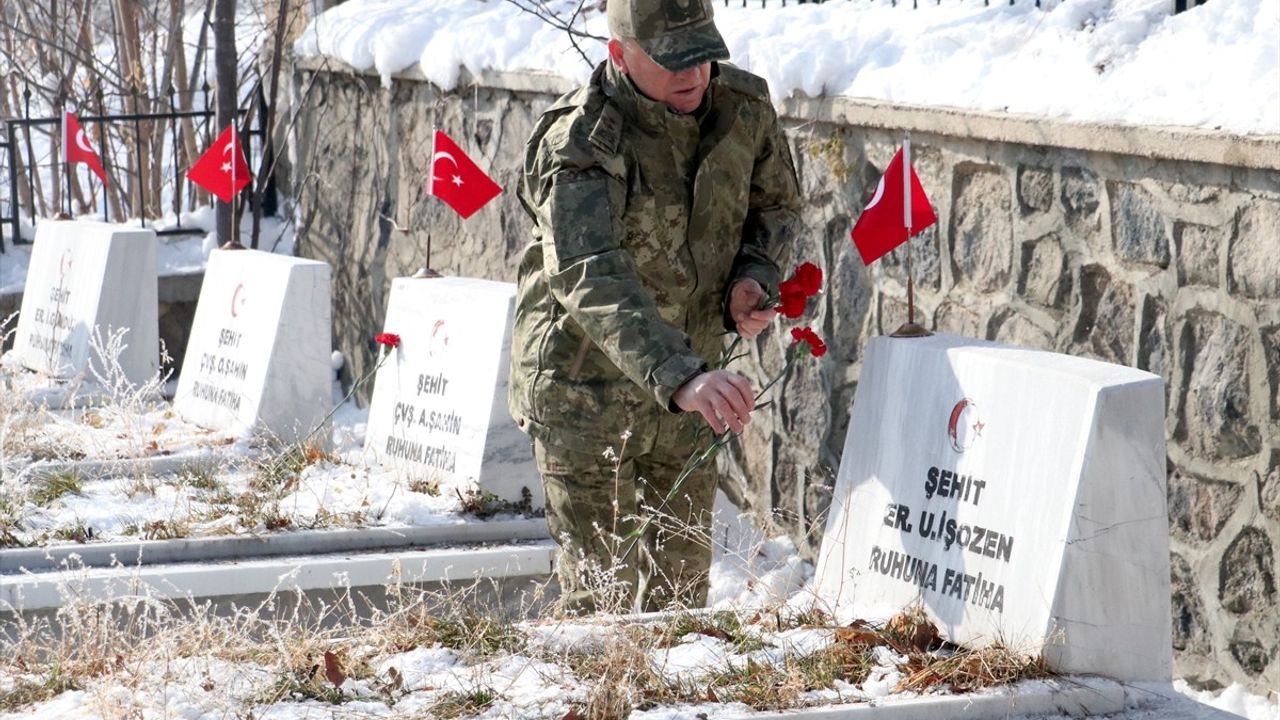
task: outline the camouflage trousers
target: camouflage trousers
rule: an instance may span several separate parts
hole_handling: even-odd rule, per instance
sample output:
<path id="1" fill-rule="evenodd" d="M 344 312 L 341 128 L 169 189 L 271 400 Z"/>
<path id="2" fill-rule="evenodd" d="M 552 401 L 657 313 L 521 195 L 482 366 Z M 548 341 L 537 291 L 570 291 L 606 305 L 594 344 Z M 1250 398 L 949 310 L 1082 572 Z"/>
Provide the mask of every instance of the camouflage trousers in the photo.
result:
<path id="1" fill-rule="evenodd" d="M 655 611 L 675 605 L 686 607 L 704 607 L 708 590 L 711 555 L 711 517 L 717 479 L 713 461 L 693 472 L 674 495 L 667 499 L 690 455 L 711 441 L 704 432 L 704 445 L 696 444 L 697 415 L 663 415 L 656 441 L 649 452 L 633 453 L 620 438 L 614 452 L 589 453 L 557 447 L 535 440 L 534 452 L 546 492 L 546 514 L 551 534 L 561 545 L 558 572 L 566 609 L 573 613 Z M 630 537 L 648 516 L 654 518 L 641 536 Z"/>

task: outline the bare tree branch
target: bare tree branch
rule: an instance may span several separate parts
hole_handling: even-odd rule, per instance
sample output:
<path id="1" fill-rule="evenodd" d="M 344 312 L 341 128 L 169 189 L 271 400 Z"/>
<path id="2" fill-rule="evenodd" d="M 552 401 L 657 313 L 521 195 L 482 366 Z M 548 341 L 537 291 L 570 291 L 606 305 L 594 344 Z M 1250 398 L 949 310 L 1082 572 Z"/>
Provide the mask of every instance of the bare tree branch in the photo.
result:
<path id="1" fill-rule="evenodd" d="M 590 0 L 579 0 L 573 11 L 567 19 L 553 9 L 543 0 L 505 0 L 522 11 L 533 15 L 553 27 L 566 33 L 574 49 L 588 66 L 594 66 L 593 62 L 578 43 L 579 39 L 589 39 L 607 43 L 608 38 L 592 34 L 574 26 L 579 16 Z"/>

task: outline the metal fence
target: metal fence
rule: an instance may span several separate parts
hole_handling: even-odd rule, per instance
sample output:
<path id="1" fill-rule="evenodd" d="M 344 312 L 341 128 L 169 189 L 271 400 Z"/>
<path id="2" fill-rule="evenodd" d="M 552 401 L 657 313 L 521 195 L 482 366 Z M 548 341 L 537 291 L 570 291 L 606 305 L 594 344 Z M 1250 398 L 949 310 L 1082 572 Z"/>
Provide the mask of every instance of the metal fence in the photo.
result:
<path id="1" fill-rule="evenodd" d="M 89 185 L 89 199 L 79 198 L 81 211 L 100 206 L 103 219 L 121 222 L 134 217 L 146 226 L 148 205 L 163 212 L 172 210 L 175 225 L 157 231 L 157 235 L 196 234 L 202 230 L 182 226 L 182 213 L 197 208 L 197 198 L 208 198 L 208 193 L 197 189 L 185 178 L 185 171 L 217 135 L 213 110 L 180 110 L 177 93 L 171 89 L 168 98 L 169 112 L 111 114 L 76 116 L 87 133 L 93 125 L 109 124 L 113 133 L 102 127 L 95 137 L 106 138 L 111 134 L 125 143 L 124 162 L 115 166 L 114 153 L 106 152 L 101 141 L 96 148 L 109 180 L 133 191 L 120 193 L 117 214 L 113 219 L 106 189 Z M 0 236 L 17 245 L 31 242 L 21 234 L 22 219 L 28 219 L 34 225 L 42 203 L 46 212 L 57 212 L 72 207 L 71 179 L 59 156 L 55 158 L 53 135 L 61 132 L 62 117 L 34 117 L 31 108 L 32 91 L 29 86 L 23 93 L 23 117 L 3 119 L 4 129 L 0 144 L 4 164 L 0 200 Z M 251 95 L 254 104 L 251 127 L 241 132 L 242 143 L 252 167 L 254 158 L 266 158 L 265 166 L 271 168 L 273 151 L 266 125 L 265 99 L 260 85 Z M 179 123 L 186 121 L 197 123 L 195 135 L 199 143 L 195 157 L 182 157 Z M 163 179 L 161 196 L 148 198 L 148 166 L 161 168 L 170 176 Z M 274 216 L 278 205 L 273 177 L 267 180 L 262 206 L 264 216 Z M 210 108 L 210 88 L 206 85 L 193 93 L 201 93 L 204 108 Z M 147 146 L 162 154 L 157 158 L 142 157 Z M 42 133 L 48 141 L 41 144 L 48 150 L 40 154 L 35 148 Z M 250 110 L 242 108 L 239 112 L 241 123 Z M 59 202 L 54 206 L 44 197 L 57 197 Z M 162 142 L 149 142 L 168 133 Z M 0 241 L 0 253 L 4 253 L 4 243 Z"/>

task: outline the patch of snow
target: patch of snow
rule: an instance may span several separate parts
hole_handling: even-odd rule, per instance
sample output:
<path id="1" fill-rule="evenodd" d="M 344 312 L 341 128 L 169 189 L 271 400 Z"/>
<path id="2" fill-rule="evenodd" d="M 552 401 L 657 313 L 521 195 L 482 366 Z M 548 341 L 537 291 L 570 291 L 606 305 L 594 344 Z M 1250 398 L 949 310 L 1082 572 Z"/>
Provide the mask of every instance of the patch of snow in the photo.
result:
<path id="1" fill-rule="evenodd" d="M 775 101 L 796 94 L 852 97 L 913 104 L 1041 115 L 1075 121 L 1200 127 L 1244 134 L 1280 134 L 1280 4 L 1270 0 L 1240 0 L 1206 3 L 1175 15 L 1169 0 L 1043 0 L 1041 9 L 1028 2 L 1010 4 L 963 0 L 940 5 L 872 0 L 768 7 L 715 4 L 716 20 L 736 64 L 768 79 Z M 469 0 L 350 0 L 316 17 L 294 45 L 297 55 L 335 58 L 359 70 L 376 72 L 387 86 L 395 74 L 413 71 L 445 89 L 455 89 L 464 67 L 472 76 L 486 70 L 549 72 L 580 83 L 606 54 L 603 42 L 579 39 L 587 60 L 579 56 L 566 34 L 510 3 Z M 609 35 L 604 14 L 588 3 L 574 26 L 598 38 Z M 575 0 L 549 0 L 542 5 L 567 17 L 580 4 Z"/>

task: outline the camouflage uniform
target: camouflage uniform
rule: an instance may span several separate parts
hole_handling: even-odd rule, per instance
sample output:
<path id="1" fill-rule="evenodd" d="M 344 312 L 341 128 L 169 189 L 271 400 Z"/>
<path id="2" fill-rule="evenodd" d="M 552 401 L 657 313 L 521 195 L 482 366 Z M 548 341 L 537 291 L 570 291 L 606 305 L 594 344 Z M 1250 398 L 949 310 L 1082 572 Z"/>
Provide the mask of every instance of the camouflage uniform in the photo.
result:
<path id="1" fill-rule="evenodd" d="M 630 80 L 607 61 L 597 68 L 588 85 L 561 98 L 542 116 L 529 141 L 519 197 L 536 225 L 520 265 L 511 359 L 510 408 L 519 425 L 532 435 L 547 494 L 547 517 L 554 537 L 566 543 L 559 570 L 569 607 L 590 611 L 596 600 L 580 579 L 582 555 L 608 565 L 609 549 L 595 528 L 625 536 L 638 502 L 656 507 L 696 446 L 695 433 L 706 423 L 696 413 L 682 413 L 671 403 L 675 391 L 721 356 L 727 327 L 727 291 L 735 280 L 752 277 L 773 296 L 798 215 L 797 183 L 790 153 L 762 79 L 726 64 L 714 65 L 706 100 L 695 115 L 679 115 L 638 92 Z M 618 574 L 647 610 L 677 600 L 696 607 L 705 603 L 710 553 L 705 541 L 676 533 L 668 522 Z M 716 478 L 709 467 L 685 484 L 682 495 L 664 511 L 696 527 L 708 528 Z M 602 455 L 610 446 L 622 457 L 618 465 Z"/>

